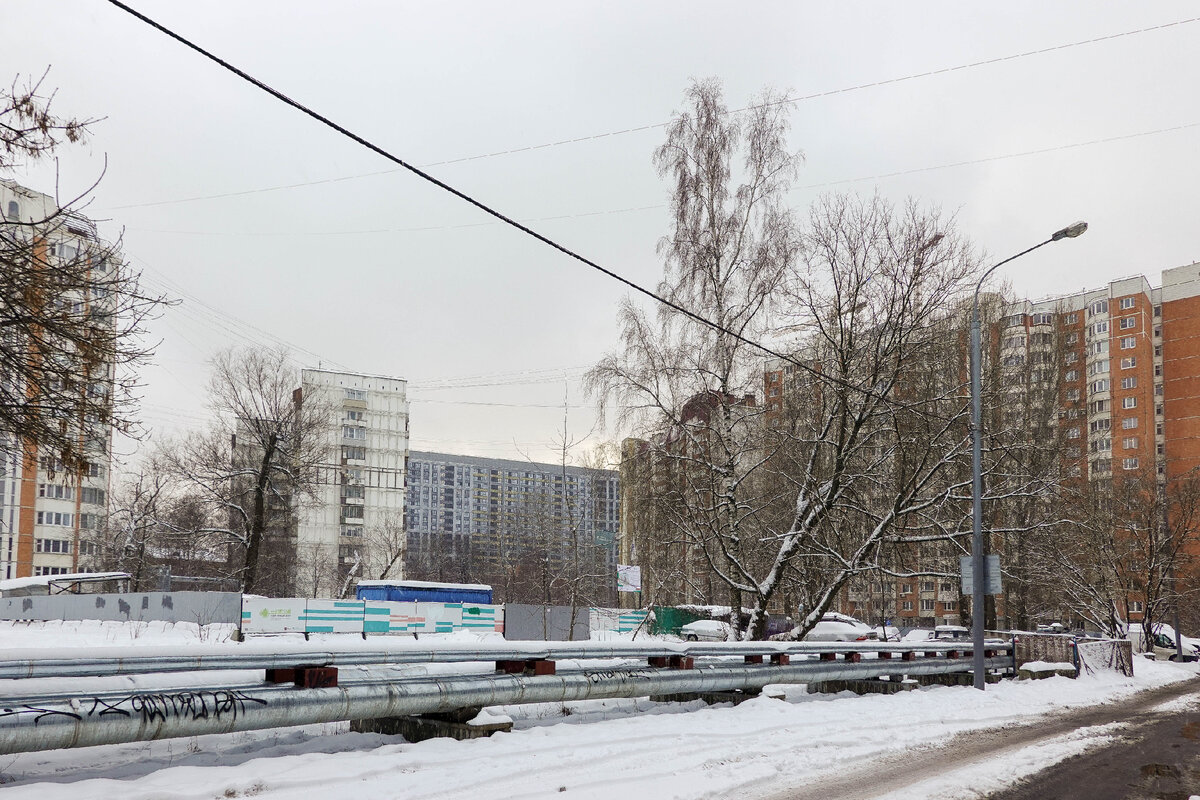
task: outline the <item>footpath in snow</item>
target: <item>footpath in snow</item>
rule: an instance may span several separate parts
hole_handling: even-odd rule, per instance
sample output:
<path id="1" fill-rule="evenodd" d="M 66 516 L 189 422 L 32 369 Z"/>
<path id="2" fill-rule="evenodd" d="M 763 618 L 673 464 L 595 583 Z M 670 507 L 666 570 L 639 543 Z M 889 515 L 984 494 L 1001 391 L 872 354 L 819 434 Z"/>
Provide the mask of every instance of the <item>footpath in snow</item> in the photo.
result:
<path id="1" fill-rule="evenodd" d="M 339 798 L 669 798 L 769 797 L 787 787 L 810 785 L 911 752 L 913 757 L 951 742 L 963 732 L 1029 724 L 1061 712 L 1122 701 L 1140 691 L 1196 677 L 1196 666 L 1137 659 L 1132 680 L 1115 675 L 1074 680 L 1006 681 L 980 692 L 970 687 L 929 687 L 895 695 L 807 695 L 803 686 L 780 687 L 782 699 L 761 696 L 737 706 L 649 702 L 646 698 L 493 708 L 494 712 L 513 717 L 516 729 L 481 741 L 432 740 L 412 745 L 394 737 L 351 733 L 345 723 L 0 757 L 0 790 L 4 800 L 197 799 L 255 797 L 276 800 L 335 796 Z M 229 630 L 197 630 L 193 624 L 128 626 L 116 623 L 0 623 L 0 651 L 193 644 L 200 648 L 243 648 L 227 641 Z M 1070 733 L 1035 748 L 1025 748 L 963 775 L 943 770 L 936 781 L 888 796 L 894 799 L 979 797 L 966 783 L 992 791 L 1119 734 L 1120 723 Z M 62 679 L 63 691 L 73 688 L 79 679 Z M 421 647 L 433 645 L 434 637 L 421 637 Z M 940 765 L 926 753 L 933 773 Z"/>

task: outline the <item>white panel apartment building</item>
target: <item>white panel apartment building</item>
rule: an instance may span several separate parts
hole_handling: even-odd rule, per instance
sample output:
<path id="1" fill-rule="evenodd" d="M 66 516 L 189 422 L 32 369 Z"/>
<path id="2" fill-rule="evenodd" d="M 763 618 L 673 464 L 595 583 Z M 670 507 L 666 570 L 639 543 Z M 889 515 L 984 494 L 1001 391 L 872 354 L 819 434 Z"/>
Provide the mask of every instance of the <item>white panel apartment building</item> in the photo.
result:
<path id="1" fill-rule="evenodd" d="M 405 379 L 306 368 L 301 374 L 301 401 L 327 403 L 333 410 L 329 438 L 331 461 L 323 470 L 315 504 L 300 509 L 297 531 L 297 590 L 304 594 L 339 595 L 347 573 L 374 579 L 403 544 L 406 464 L 408 456 L 409 416 Z M 336 580 L 327 567 L 337 563 Z M 398 562 L 389 576 L 397 574 Z"/>
<path id="2" fill-rule="evenodd" d="M 0 431 L 0 579 L 71 573 L 88 570 L 96 549 L 88 534 L 98 526 L 106 510 L 111 460 L 112 427 L 92 419 L 75 421 L 83 427 L 88 464 L 82 475 L 65 471 L 56 456 L 33 441 L 21 440 L 9 431 Z M 74 214 L 55 224 L 52 230 L 42 231 L 28 223 L 49 219 L 57 210 L 55 198 L 0 179 L 0 224 L 6 235 L 33 235 L 39 255 L 50 263 L 67 264 L 76 263 L 89 270 L 116 268 L 106 262 L 91 264 L 86 254 L 97 251 L 98 237 L 93 222 Z M 106 299 L 93 296 L 51 297 L 46 302 L 63 303 L 71 313 L 102 315 Z M 92 367 L 93 382 L 87 386 L 93 397 L 111 397 L 112 364 L 107 365 L 108 379 L 98 378 L 97 367 Z M 22 349 L 28 344 L 10 338 L 0 342 L 4 348 Z M 14 386 L 14 393 L 23 394 L 26 387 Z"/>

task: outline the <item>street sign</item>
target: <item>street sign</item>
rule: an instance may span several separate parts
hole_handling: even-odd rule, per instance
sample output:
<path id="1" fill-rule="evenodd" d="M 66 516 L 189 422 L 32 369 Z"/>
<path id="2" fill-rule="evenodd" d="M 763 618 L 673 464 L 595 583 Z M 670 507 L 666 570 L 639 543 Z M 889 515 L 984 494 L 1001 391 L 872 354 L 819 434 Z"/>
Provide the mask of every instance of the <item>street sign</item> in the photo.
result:
<path id="1" fill-rule="evenodd" d="M 999 555 L 991 554 L 985 557 L 985 572 L 984 595 L 998 595 L 1003 594 L 1001 569 Z M 960 556 L 960 566 L 962 585 L 962 595 L 969 596 L 973 594 L 973 573 L 972 556 Z"/>
<path id="2" fill-rule="evenodd" d="M 641 573 L 640 566 L 617 565 L 617 588 L 618 592 L 641 592 Z"/>

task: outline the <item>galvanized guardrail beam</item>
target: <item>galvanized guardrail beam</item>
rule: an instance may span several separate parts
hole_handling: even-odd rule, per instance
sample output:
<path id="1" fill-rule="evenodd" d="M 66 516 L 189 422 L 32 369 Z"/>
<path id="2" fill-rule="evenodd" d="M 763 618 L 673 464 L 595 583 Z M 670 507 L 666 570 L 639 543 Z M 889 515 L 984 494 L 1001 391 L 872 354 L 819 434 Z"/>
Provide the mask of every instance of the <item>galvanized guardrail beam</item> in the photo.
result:
<path id="1" fill-rule="evenodd" d="M 89 677 L 156 672 L 181 672 L 226 669 L 284 669 L 304 665 L 343 666 L 388 664 L 456 663 L 472 661 L 601 659 L 608 658 L 643 658 L 682 655 L 696 657 L 857 652 L 865 653 L 944 652 L 970 649 L 970 642 L 875 642 L 785 643 L 765 642 L 650 644 L 625 643 L 612 645 L 603 643 L 555 644 L 527 643 L 471 648 L 446 647 L 432 648 L 410 648 L 291 650 L 281 652 L 197 653 L 195 647 L 135 649 L 89 648 L 78 657 L 64 658 L 61 649 L 43 652 L 27 651 L 22 658 L 0 658 L 0 679 L 55 677 Z M 987 648 L 1008 651 L 1012 644 L 996 642 Z"/>
<path id="2" fill-rule="evenodd" d="M 269 687 L 241 690 L 212 689 L 82 695 L 64 702 L 38 703 L 0 702 L 0 754 L 202 735 L 308 724 L 450 711 L 469 707 L 753 689 L 776 683 L 811 683 L 904 674 L 923 675 L 970 671 L 972 664 L 967 659 L 923 658 L 910 661 L 871 659 L 859 661 L 813 659 L 787 665 L 717 666 L 687 670 L 623 667 L 544 676 L 490 675 L 441 676 L 434 681 L 407 681 L 313 689 Z M 1010 656 L 987 658 L 988 669 L 1011 669 Z"/>

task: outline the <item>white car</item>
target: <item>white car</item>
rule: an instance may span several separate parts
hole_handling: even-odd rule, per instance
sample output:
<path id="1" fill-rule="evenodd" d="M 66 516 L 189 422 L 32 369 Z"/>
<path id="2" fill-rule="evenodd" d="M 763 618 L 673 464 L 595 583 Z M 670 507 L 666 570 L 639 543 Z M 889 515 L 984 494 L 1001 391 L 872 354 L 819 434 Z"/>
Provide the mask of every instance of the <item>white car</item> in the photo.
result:
<path id="1" fill-rule="evenodd" d="M 731 626 L 727 623 L 714 620 L 698 620 L 681 626 L 680 634 L 686 641 L 727 641 L 732 639 Z"/>
<path id="2" fill-rule="evenodd" d="M 804 637 L 804 641 L 815 642 L 832 642 L 873 641 L 878 639 L 878 632 L 873 628 L 852 617 L 834 612 L 827 612 L 822 618 Z"/>

